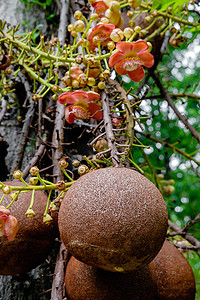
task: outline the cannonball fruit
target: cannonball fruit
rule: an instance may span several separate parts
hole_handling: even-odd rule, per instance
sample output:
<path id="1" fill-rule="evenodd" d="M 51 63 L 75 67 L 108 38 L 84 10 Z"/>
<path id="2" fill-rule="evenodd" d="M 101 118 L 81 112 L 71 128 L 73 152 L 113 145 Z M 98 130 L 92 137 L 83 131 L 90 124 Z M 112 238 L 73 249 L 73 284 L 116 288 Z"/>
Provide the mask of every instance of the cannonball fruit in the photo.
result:
<path id="1" fill-rule="evenodd" d="M 57 224 L 56 215 L 54 215 L 54 221 L 48 225 L 43 223 L 43 215 L 47 202 L 47 196 L 41 191 L 36 191 L 35 194 L 33 208 L 36 214 L 34 218 L 30 219 L 26 218 L 25 214 L 30 204 L 32 192 L 20 193 L 17 201 L 15 201 L 9 209 L 10 210 L 10 214 L 17 218 L 19 227 L 17 235 L 13 241 L 8 241 L 6 236 L 0 237 L 0 275 L 15 275 L 24 273 L 34 268 L 41 263 L 42 263 L 50 250 L 58 231 L 57 228 Z M 2 203 L 4 206 L 8 205 L 11 201 L 10 195 L 6 195 Z M 3 184 L 14 186 L 22 185 L 24 184 L 15 181 L 11 182 L 8 181 Z M 2 195 L 2 190 L 0 190 L 0 198 Z"/>
<path id="2" fill-rule="evenodd" d="M 88 173 L 79 178 L 68 190 L 61 204 L 58 220 L 60 234 L 63 241 L 69 252 L 79 260 L 90 265 L 114 272 L 127 272 L 137 270 L 151 262 L 159 251 L 164 241 L 166 233 L 168 220 L 166 205 L 160 193 L 153 183 L 139 173 L 133 170 L 125 168 L 117 168 L 116 167 L 99 169 Z"/>
<path id="3" fill-rule="evenodd" d="M 90 266 L 77 260 L 77 259 L 72 256 L 69 261 L 66 269 L 65 278 L 65 284 L 67 295 L 67 300 L 120 300 L 124 299 L 129 300 L 134 300 L 138 299 L 143 300 L 149 300 L 154 299 L 155 291 L 155 284 L 151 277 L 151 271 L 148 265 L 140 270 L 128 273 L 116 273 L 110 272 Z"/>
<path id="4" fill-rule="evenodd" d="M 154 264 L 155 270 L 155 276 L 154 278 L 157 285 L 157 295 L 156 299 L 161 300 L 195 300 L 195 280 L 193 272 L 191 267 L 187 260 L 174 245 L 166 241 L 165 242 L 160 251 L 151 263 L 150 265 Z"/>

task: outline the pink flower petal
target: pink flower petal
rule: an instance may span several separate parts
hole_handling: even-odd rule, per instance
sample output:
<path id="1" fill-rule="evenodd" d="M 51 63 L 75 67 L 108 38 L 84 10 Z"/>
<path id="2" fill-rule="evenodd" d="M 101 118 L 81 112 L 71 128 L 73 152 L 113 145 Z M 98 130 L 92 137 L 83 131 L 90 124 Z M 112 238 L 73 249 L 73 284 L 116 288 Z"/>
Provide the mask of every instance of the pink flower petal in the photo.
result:
<path id="1" fill-rule="evenodd" d="M 122 66 L 122 60 L 121 62 L 115 65 L 115 71 L 120 75 L 126 75 L 128 73 Z"/>
<path id="2" fill-rule="evenodd" d="M 67 104 L 72 104 L 76 103 L 76 99 L 73 97 L 72 93 L 68 92 L 64 92 L 66 93 L 62 93 L 58 98 L 59 103 L 61 104 L 65 104 L 69 103 Z"/>
<path id="3" fill-rule="evenodd" d="M 118 63 L 123 60 L 124 56 L 124 54 L 120 52 L 115 52 L 117 53 L 112 54 L 109 59 L 109 65 L 110 67 L 114 67 L 116 64 L 117 63 Z"/>
<path id="4" fill-rule="evenodd" d="M 138 40 L 140 41 L 137 41 L 133 43 L 132 43 L 131 47 L 131 51 L 135 52 L 136 53 L 140 52 L 141 51 L 147 50 L 149 47 L 146 41 L 142 40 Z"/>
<path id="5" fill-rule="evenodd" d="M 138 57 L 139 57 L 141 61 L 144 66 L 149 68 L 153 66 L 154 62 L 154 56 L 150 53 L 147 51 L 143 51 L 138 53 Z"/>
<path id="6" fill-rule="evenodd" d="M 5 231 L 5 235 L 9 241 L 15 240 L 14 239 L 17 233 L 18 229 L 18 223 L 17 219 L 13 216 L 9 216 L 6 221 L 5 224 L 4 229 Z"/>
<path id="7" fill-rule="evenodd" d="M 82 101 L 88 102 L 88 93 L 82 90 L 78 90 L 71 93 L 71 94 L 74 99 L 76 99 L 76 102 L 81 100 Z"/>
<path id="8" fill-rule="evenodd" d="M 122 52 L 125 53 L 132 50 L 131 49 L 133 43 L 124 41 L 120 42 L 116 44 L 116 49 L 117 49 Z"/>
<path id="9" fill-rule="evenodd" d="M 129 77 L 130 77 L 131 80 L 135 82 L 139 82 L 139 81 L 143 80 L 145 74 L 143 68 L 139 66 L 136 70 L 127 72 Z"/>
<path id="10" fill-rule="evenodd" d="M 104 116 L 103 115 L 102 111 L 101 111 L 99 106 L 97 104 L 91 103 L 89 105 L 89 110 L 92 118 L 96 120 L 100 119 Z"/>
<path id="11" fill-rule="evenodd" d="M 74 122 L 75 117 L 73 113 L 72 114 L 72 109 L 73 105 L 69 105 L 71 106 L 67 106 L 65 109 L 65 118 L 68 123 L 71 124 Z"/>
<path id="12" fill-rule="evenodd" d="M 3 206 L 0 206 L 0 219 L 1 219 L 5 222 L 9 215 L 10 215 L 10 211 Z"/>
<path id="13" fill-rule="evenodd" d="M 99 94 L 95 92 L 89 91 L 88 93 L 87 91 L 88 98 L 88 102 L 92 102 L 96 100 L 100 99 L 100 95 Z"/>

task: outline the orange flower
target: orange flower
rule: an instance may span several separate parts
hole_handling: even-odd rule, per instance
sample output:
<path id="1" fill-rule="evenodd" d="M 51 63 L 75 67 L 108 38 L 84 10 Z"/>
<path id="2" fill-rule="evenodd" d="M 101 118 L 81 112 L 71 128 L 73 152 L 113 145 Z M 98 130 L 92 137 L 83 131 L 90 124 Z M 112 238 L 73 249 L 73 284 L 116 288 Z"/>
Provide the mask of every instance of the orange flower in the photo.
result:
<path id="1" fill-rule="evenodd" d="M 6 236 L 9 241 L 12 241 L 15 237 L 18 230 L 18 222 L 16 218 L 10 215 L 10 211 L 3 206 L 0 206 L 0 237 L 4 235 Z"/>
<path id="2" fill-rule="evenodd" d="M 89 49 L 92 50 L 94 50 L 99 42 L 101 46 L 105 47 L 110 40 L 111 40 L 110 37 L 111 32 L 115 29 L 115 25 L 111 24 L 99 24 L 95 26 L 88 35 L 88 39 L 90 43 Z M 94 41 L 95 40 L 97 41 Z"/>
<path id="3" fill-rule="evenodd" d="M 154 58 L 152 54 L 147 51 L 146 51 L 149 47 L 146 41 L 142 40 L 137 41 L 132 43 L 123 41 L 116 44 L 116 47 L 119 51 L 111 55 L 111 56 L 109 60 L 109 66 L 111 67 L 115 67 L 115 71 L 120 75 L 124 75 L 128 74 L 131 80 L 136 82 L 141 81 L 144 77 L 144 71 L 142 65 L 149 68 L 153 66 L 154 62 Z"/>
<path id="4" fill-rule="evenodd" d="M 58 101 L 62 104 L 72 104 L 68 106 L 67 106 L 65 110 L 65 117 L 67 122 L 71 124 L 73 123 L 75 119 L 87 119 L 90 117 L 97 120 L 102 118 L 103 116 L 99 106 L 93 102 L 100 99 L 100 95 L 97 93 L 89 91 L 90 92 L 86 92 L 82 90 L 80 90 L 70 93 L 71 92 L 66 92 L 60 95 L 58 99 Z"/>
<path id="5" fill-rule="evenodd" d="M 108 8 L 108 6 L 103 2 L 105 1 L 96 1 L 92 3 L 92 5 L 95 11 L 101 19 L 103 17 L 105 16 L 105 12 Z"/>

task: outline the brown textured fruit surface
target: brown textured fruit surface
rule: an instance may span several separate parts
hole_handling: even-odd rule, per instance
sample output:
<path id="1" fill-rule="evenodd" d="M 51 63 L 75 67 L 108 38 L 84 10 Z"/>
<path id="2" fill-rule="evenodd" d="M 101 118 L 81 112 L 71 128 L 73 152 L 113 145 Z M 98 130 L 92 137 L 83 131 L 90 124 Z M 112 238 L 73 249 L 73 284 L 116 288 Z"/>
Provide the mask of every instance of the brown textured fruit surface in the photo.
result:
<path id="1" fill-rule="evenodd" d="M 169 242 L 165 241 L 160 251 L 153 261 L 150 265 L 154 264 L 155 270 L 155 280 L 157 284 L 157 295 L 156 300 L 191 300 L 195 299 L 195 281 L 193 272 L 191 267 L 186 258 L 180 253 L 178 249 Z"/>
<path id="2" fill-rule="evenodd" d="M 65 283 L 67 295 L 67 300 L 137 300 L 149 300 L 154 299 L 155 293 L 155 284 L 152 279 L 150 270 L 148 265 L 141 270 L 129 273 L 116 273 L 110 272 L 90 266 L 79 261 L 72 256 L 67 266 L 65 276 Z"/>
<path id="3" fill-rule="evenodd" d="M 158 189 L 147 179 L 137 172 L 126 168 L 106 168 L 93 171 L 79 178 L 70 188 L 67 192 L 61 204 L 58 221 L 61 237 L 65 245 L 73 256 L 82 261 L 93 266 L 102 268 L 109 271 L 113 271 L 127 272 L 139 269 L 141 265 L 148 264 L 156 255 L 159 251 L 164 241 L 167 228 L 167 212 L 165 203 Z"/>
<path id="4" fill-rule="evenodd" d="M 57 232 L 57 227 L 56 216 L 54 216 L 54 222 L 48 226 L 43 223 L 43 213 L 44 213 L 47 201 L 47 196 L 41 191 L 37 191 L 35 194 L 35 199 L 33 207 L 36 215 L 33 219 L 27 219 L 25 214 L 30 204 L 32 192 L 22 193 L 19 195 L 18 199 L 9 209 L 12 215 L 16 217 L 18 221 L 19 230 L 14 240 L 9 242 L 4 236 L 0 238 L 0 275 L 15 275 L 24 273 L 34 268 L 44 260 L 51 248 Z M 11 196 L 6 195 L 2 203 L 5 206 L 9 204 L 11 200 Z M 3 184 L 16 186 L 24 184 L 15 181 L 11 182 L 8 181 Z M 2 192 L 0 189 L 0 197 L 2 196 Z"/>

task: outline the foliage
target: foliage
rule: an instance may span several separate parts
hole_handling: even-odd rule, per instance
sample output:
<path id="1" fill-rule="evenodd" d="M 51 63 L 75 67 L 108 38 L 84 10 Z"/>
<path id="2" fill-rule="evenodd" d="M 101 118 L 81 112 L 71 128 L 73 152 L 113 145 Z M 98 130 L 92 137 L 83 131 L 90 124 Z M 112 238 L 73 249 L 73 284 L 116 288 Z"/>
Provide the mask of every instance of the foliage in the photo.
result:
<path id="1" fill-rule="evenodd" d="M 52 0 L 45 0 L 43 1 L 39 0 L 41 1 L 33 0 L 21 0 L 19 1 L 27 4 L 30 6 L 32 6 L 36 4 L 40 6 L 45 10 L 47 7 L 48 6 L 50 6 L 52 2 Z"/>

